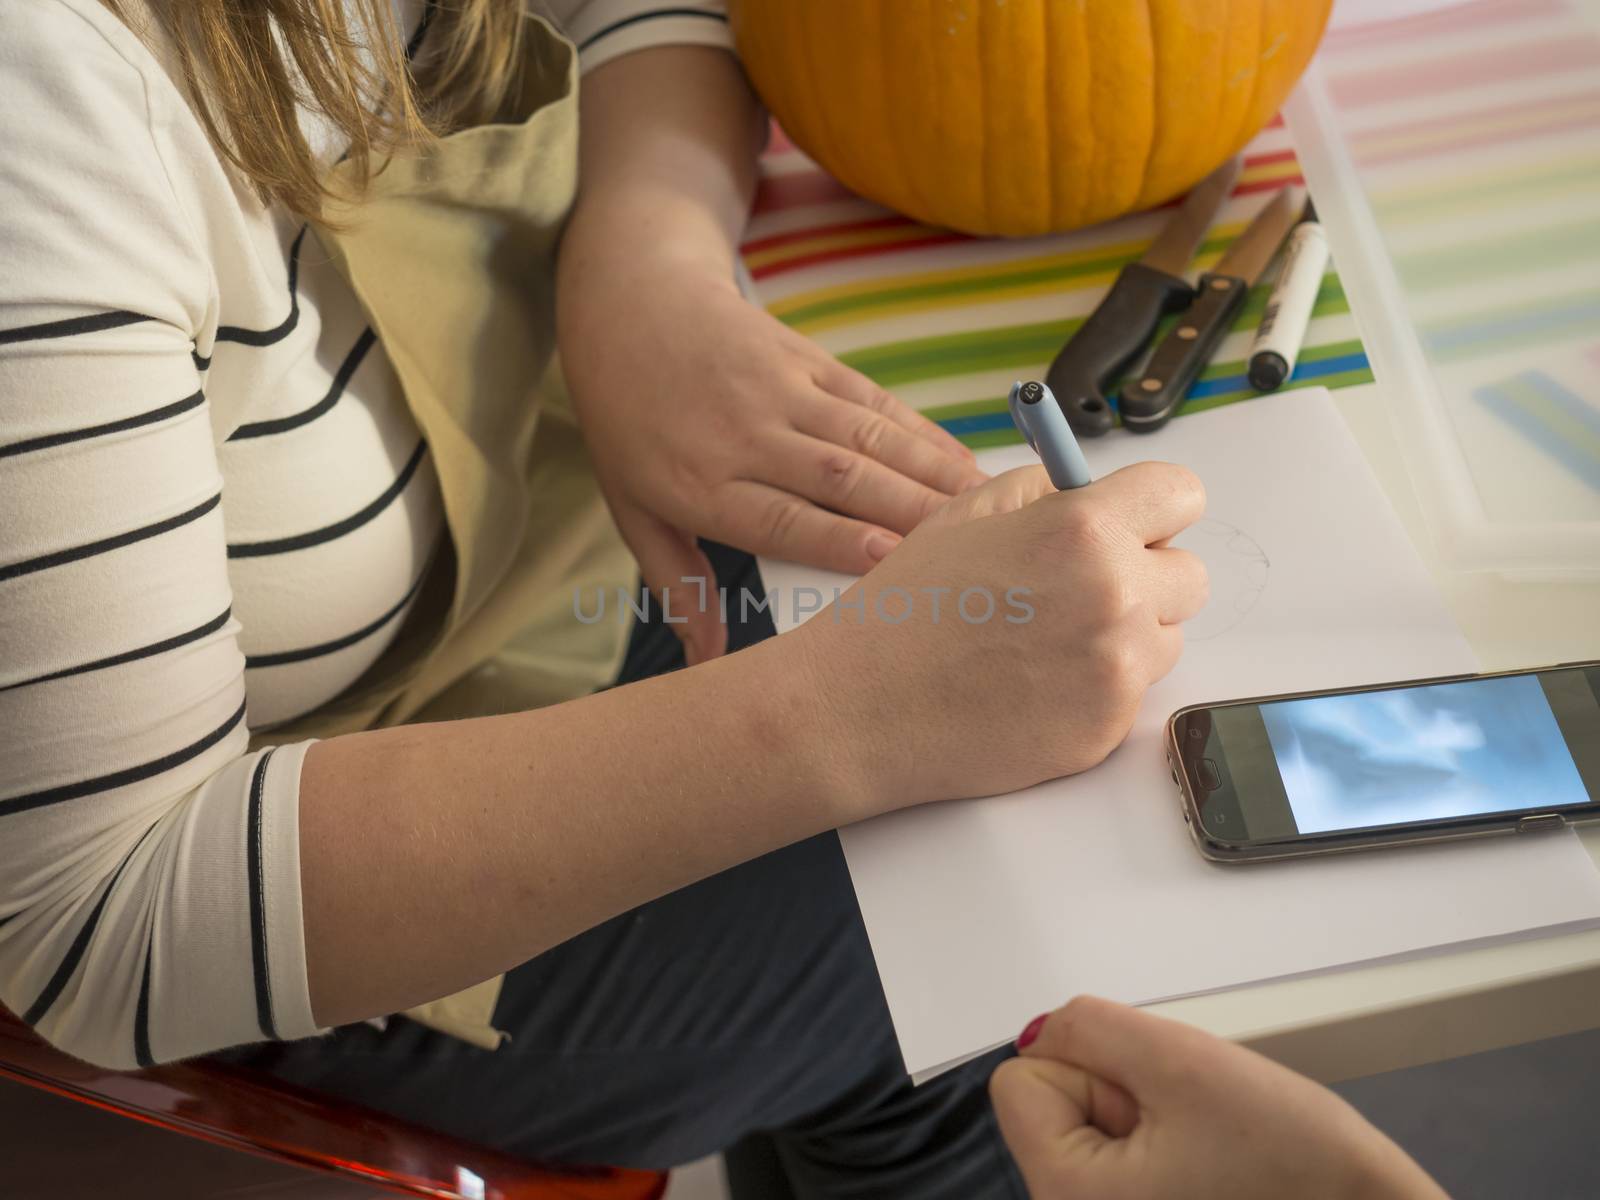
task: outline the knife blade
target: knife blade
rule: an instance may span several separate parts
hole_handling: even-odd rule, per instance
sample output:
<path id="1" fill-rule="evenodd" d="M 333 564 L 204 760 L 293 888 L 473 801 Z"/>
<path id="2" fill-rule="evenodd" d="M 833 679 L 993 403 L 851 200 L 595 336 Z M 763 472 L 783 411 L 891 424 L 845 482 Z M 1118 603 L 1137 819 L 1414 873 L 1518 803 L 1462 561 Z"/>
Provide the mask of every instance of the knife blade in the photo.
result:
<path id="1" fill-rule="evenodd" d="M 1125 428 L 1146 433 L 1162 427 L 1174 414 L 1241 308 L 1252 285 L 1257 281 L 1296 222 L 1305 200 L 1302 189 L 1287 187 L 1280 190 L 1257 215 L 1210 272 L 1200 275 L 1195 300 L 1174 328 L 1155 349 L 1140 376 L 1124 385 L 1119 400 L 1119 410 Z"/>
<path id="2" fill-rule="evenodd" d="M 1230 196 L 1240 169 L 1239 158 L 1232 158 L 1195 186 L 1138 261 L 1123 266 L 1107 295 L 1060 350 L 1044 378 L 1076 434 L 1095 437 L 1113 428 L 1114 415 L 1104 391 L 1147 345 L 1163 315 L 1188 307 L 1195 293 L 1182 274 L 1224 201 Z"/>

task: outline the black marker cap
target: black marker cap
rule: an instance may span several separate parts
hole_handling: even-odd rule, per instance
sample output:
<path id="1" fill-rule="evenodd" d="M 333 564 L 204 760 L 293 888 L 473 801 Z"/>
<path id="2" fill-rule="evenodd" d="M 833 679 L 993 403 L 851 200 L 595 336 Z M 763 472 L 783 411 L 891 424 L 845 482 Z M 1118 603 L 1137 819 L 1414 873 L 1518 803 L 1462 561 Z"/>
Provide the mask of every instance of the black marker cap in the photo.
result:
<path id="1" fill-rule="evenodd" d="M 1248 365 L 1247 378 L 1252 387 L 1261 392 L 1271 392 L 1280 387 L 1289 376 L 1289 367 L 1285 358 L 1279 353 L 1272 351 L 1263 351 L 1251 357 Z"/>
<path id="2" fill-rule="evenodd" d="M 1018 394 L 1019 399 L 1026 404 L 1037 404 L 1043 400 L 1045 393 L 1043 385 L 1036 381 L 1028 381 L 1023 384 Z"/>

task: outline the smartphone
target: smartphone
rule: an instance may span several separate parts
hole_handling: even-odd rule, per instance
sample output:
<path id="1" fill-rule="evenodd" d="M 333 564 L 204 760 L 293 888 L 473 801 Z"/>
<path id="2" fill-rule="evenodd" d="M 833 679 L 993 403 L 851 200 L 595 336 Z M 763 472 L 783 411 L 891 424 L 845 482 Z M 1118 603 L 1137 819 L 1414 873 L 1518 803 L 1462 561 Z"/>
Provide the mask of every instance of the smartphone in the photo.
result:
<path id="1" fill-rule="evenodd" d="M 1548 668 L 1414 681 L 1189 706 L 1173 714 L 1166 727 L 1167 753 L 1189 828 L 1202 854 L 1214 861 L 1236 863 L 1559 828 L 1573 821 L 1600 818 L 1600 666 L 1600 660 Z"/>

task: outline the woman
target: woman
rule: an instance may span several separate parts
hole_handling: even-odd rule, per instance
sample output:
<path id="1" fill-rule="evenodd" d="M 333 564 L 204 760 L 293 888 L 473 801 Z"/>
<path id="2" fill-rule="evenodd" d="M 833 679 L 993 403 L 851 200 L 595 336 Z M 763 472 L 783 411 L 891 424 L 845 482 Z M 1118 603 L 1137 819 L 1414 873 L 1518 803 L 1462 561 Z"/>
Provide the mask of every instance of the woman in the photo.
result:
<path id="1" fill-rule="evenodd" d="M 798 1195 L 1019 1195 L 982 1090 L 989 1059 L 913 1092 L 905 1078 L 832 828 L 915 802 L 1002 792 L 1095 764 L 1123 738 L 1146 686 L 1170 669 L 1206 589 L 1201 567 L 1165 542 L 1201 512 L 1200 487 L 1182 470 L 1145 464 L 1060 496 L 1032 469 L 984 483 L 967 455 L 931 425 L 741 300 L 730 280 L 762 123 L 713 8 L 611 0 L 550 5 L 584 55 L 582 183 L 554 268 L 546 255 L 566 208 L 569 49 L 506 0 L 389 8 L 387 0 L 145 5 L 126 0 L 0 0 L 0 212 L 0 827 L 0 1000 L 69 1052 L 120 1068 L 263 1041 L 234 1054 L 290 1077 L 519 1154 L 559 1161 L 668 1165 L 768 1130 Z M 563 358 L 596 475 L 647 582 L 666 590 L 695 575 L 755 586 L 749 555 L 699 547 L 697 537 L 867 575 L 833 612 L 778 640 L 764 614 L 697 607 L 635 627 L 617 687 L 565 703 L 444 704 L 500 648 L 484 632 L 553 590 L 514 592 L 508 534 L 507 521 L 548 549 L 578 520 L 562 505 L 505 515 L 533 428 L 518 412 L 550 336 L 541 297 L 552 288 Z M 415 201 L 415 229 L 448 230 L 478 265 L 482 295 L 431 276 L 394 285 L 414 249 L 370 255 L 385 207 Z M 480 985 L 505 971 L 480 1024 L 510 1037 L 470 1044 L 412 1021 L 362 1023 Z M 967 624 L 921 599 L 974 587 L 1027 596 L 1028 619 Z M 572 616 L 542 628 L 559 652 L 583 631 Z M 883 595 L 916 600 L 904 618 L 875 619 Z M 372 728 L 440 711 L 472 719 Z M 583 468 L 575 447 L 549 469 Z"/>

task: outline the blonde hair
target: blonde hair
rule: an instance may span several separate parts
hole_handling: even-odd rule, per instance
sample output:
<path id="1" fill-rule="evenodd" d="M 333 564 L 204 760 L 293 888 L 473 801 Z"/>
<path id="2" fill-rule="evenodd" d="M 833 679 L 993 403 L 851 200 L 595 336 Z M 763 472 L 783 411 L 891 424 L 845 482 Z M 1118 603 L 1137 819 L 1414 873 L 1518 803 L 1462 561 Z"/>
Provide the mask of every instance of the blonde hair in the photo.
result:
<path id="1" fill-rule="evenodd" d="M 304 138 L 296 108 L 301 104 L 325 117 L 349 142 L 345 158 L 357 190 L 370 178 L 376 161 L 398 147 L 421 145 L 450 130 L 493 119 L 518 83 L 523 20 L 521 0 L 425 0 L 426 52 L 412 57 L 394 18 L 392 0 L 152 0 L 150 7 L 174 48 L 191 101 L 218 154 L 252 182 L 262 197 L 305 219 L 318 219 L 336 187 Z M 128 21 L 125 0 L 102 0 L 116 15 Z"/>

